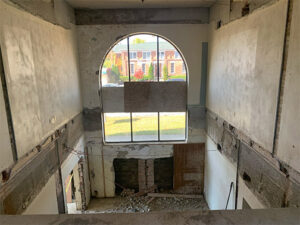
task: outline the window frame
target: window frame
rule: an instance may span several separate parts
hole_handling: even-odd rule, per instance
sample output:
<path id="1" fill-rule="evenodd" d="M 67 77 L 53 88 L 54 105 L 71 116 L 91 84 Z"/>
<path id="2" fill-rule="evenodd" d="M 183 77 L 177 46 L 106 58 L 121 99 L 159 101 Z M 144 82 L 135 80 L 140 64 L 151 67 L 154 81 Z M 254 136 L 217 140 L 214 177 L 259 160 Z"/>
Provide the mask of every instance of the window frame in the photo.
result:
<path id="1" fill-rule="evenodd" d="M 159 54 L 159 59 L 162 60 L 166 59 L 165 58 L 165 51 L 159 51 L 159 52 L 158 56 Z M 163 56 L 164 57 L 161 56 L 162 54 Z M 176 50 L 177 50 L 177 49 L 176 48 Z"/>
<path id="2" fill-rule="evenodd" d="M 146 63 L 144 61 L 142 64 L 142 70 L 145 75 L 146 73 Z"/>
<path id="3" fill-rule="evenodd" d="M 145 60 L 151 60 L 151 51 L 143 51 L 142 54 L 142 59 Z M 146 57 L 144 57 L 144 54 L 146 54 Z M 148 56 L 149 53 L 149 58 Z"/>
<path id="4" fill-rule="evenodd" d="M 130 52 L 129 53 L 129 61 L 133 59 L 137 59 L 137 52 L 136 51 L 132 51 Z M 131 57 L 131 56 L 135 54 L 135 57 Z"/>
<path id="5" fill-rule="evenodd" d="M 170 63 L 170 74 L 175 74 L 175 70 L 176 72 L 175 67 L 175 63 L 176 62 L 172 61 Z M 172 69 L 172 64 L 173 66 L 173 72 Z"/>
<path id="6" fill-rule="evenodd" d="M 122 141 L 118 142 L 107 142 L 105 137 L 105 133 L 104 114 L 102 100 L 102 86 L 101 82 L 102 74 L 102 68 L 104 63 L 107 56 L 110 52 L 117 44 L 127 38 L 127 47 L 128 45 L 127 51 L 128 55 L 127 59 L 128 63 L 127 62 L 127 67 L 129 74 L 129 81 L 126 82 L 131 82 L 131 76 L 135 73 L 129 69 L 132 64 L 135 68 L 135 62 L 129 62 L 132 60 L 138 60 L 137 51 L 130 51 L 130 47 L 129 38 L 136 35 L 151 35 L 157 37 L 157 56 L 156 65 L 158 65 L 155 72 L 155 76 L 157 76 L 157 81 L 152 82 L 164 82 L 160 81 L 161 77 L 160 70 L 160 65 L 162 65 L 161 60 L 165 60 L 165 51 L 159 51 L 159 40 L 160 38 L 172 45 L 172 46 L 179 54 L 185 67 L 186 71 L 186 80 L 185 80 L 187 87 L 187 91 L 186 95 L 188 100 L 189 76 L 187 64 L 185 59 L 183 55 L 176 45 L 171 41 L 165 37 L 161 36 L 162 35 L 146 32 L 137 32 L 139 33 L 134 33 L 124 36 L 115 42 L 107 51 L 104 57 L 100 66 L 99 73 L 99 90 L 98 90 L 100 97 L 101 111 L 102 135 L 102 140 L 104 145 L 113 145 L 136 144 L 176 144 L 187 143 L 188 137 L 188 127 L 189 129 L 188 122 L 188 109 L 187 104 L 185 112 L 177 112 L 180 113 L 185 113 L 185 138 L 181 140 L 160 140 L 160 113 L 169 113 L 167 112 L 152 112 L 158 114 L 158 140 L 138 141 L 134 141 L 132 135 L 133 132 L 132 127 L 132 113 L 136 112 L 130 112 L 131 136 L 131 141 L 126 142 Z M 135 53 L 135 58 L 130 58 L 130 53 Z M 160 57 L 162 53 L 164 57 Z M 150 53 L 150 60 L 151 58 L 151 51 Z M 174 65 L 174 72 L 175 70 L 175 63 Z M 142 61 L 143 59 L 143 53 L 142 55 Z"/>
<path id="7" fill-rule="evenodd" d="M 130 72 L 129 76 L 134 75 L 135 69 L 135 63 L 134 62 L 130 62 Z M 133 70 L 132 71 L 131 66 L 133 66 Z"/>

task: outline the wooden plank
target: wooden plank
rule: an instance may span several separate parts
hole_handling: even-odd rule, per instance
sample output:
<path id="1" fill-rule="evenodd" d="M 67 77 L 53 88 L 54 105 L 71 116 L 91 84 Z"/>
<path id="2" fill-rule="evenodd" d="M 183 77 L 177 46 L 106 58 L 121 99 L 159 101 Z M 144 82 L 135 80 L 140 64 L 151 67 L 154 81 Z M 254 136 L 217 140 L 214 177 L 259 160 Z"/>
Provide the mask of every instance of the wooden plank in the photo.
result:
<path id="1" fill-rule="evenodd" d="M 124 82 L 124 107 L 125 112 L 185 112 L 187 103 L 187 87 L 186 82 Z"/>
<path id="2" fill-rule="evenodd" d="M 174 145 L 174 190 L 179 193 L 189 194 L 202 193 L 204 188 L 204 162 L 205 146 L 203 142 L 199 144 L 184 144 Z"/>
<path id="3" fill-rule="evenodd" d="M 159 193 L 148 193 L 147 196 L 152 197 L 160 197 L 164 198 L 162 197 L 171 198 L 203 198 L 203 196 L 201 195 L 191 195 L 179 194 L 175 194 Z"/>

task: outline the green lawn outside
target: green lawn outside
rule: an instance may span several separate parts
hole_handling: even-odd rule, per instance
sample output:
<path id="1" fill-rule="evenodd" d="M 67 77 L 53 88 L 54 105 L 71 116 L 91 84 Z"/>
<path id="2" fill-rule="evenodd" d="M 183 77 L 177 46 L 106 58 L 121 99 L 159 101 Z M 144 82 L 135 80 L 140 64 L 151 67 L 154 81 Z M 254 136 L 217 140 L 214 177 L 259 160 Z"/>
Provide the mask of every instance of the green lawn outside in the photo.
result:
<path id="1" fill-rule="evenodd" d="M 185 119 L 186 119 L 184 114 L 180 115 L 160 115 L 160 133 L 163 135 L 179 135 L 185 133 Z M 106 115 L 105 118 L 105 136 L 117 136 L 126 135 L 130 133 L 130 120 L 128 117 L 116 116 L 111 117 Z M 138 116 L 138 117 L 133 114 L 133 133 L 136 135 L 150 135 L 158 133 L 158 121 L 157 117 L 149 116 Z"/>

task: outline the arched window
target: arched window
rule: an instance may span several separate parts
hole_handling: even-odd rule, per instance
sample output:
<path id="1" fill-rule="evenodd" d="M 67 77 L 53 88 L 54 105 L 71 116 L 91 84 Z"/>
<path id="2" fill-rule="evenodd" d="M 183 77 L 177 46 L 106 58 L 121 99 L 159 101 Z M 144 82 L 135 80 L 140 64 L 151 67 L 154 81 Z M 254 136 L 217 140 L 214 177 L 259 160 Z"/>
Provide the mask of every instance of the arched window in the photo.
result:
<path id="1" fill-rule="evenodd" d="M 102 106 L 102 115 L 104 142 L 109 143 L 154 142 L 184 142 L 187 138 L 187 112 L 186 108 L 187 94 L 187 67 L 184 59 L 179 49 L 166 39 L 158 35 L 142 33 L 127 36 L 122 39 L 112 46 L 103 60 L 100 71 L 100 86 Z"/>

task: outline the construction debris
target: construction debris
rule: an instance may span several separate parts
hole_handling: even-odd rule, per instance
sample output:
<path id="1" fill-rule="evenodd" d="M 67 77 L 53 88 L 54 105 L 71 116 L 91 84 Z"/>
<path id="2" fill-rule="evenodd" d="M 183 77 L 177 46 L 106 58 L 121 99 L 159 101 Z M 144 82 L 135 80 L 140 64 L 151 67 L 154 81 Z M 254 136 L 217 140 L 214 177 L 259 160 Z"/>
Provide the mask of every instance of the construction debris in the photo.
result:
<path id="1" fill-rule="evenodd" d="M 155 197 L 170 198 L 194 198 L 192 199 L 199 198 L 203 198 L 203 196 L 201 195 L 192 195 L 176 194 L 160 193 L 148 193 L 147 196 L 151 197 Z"/>

